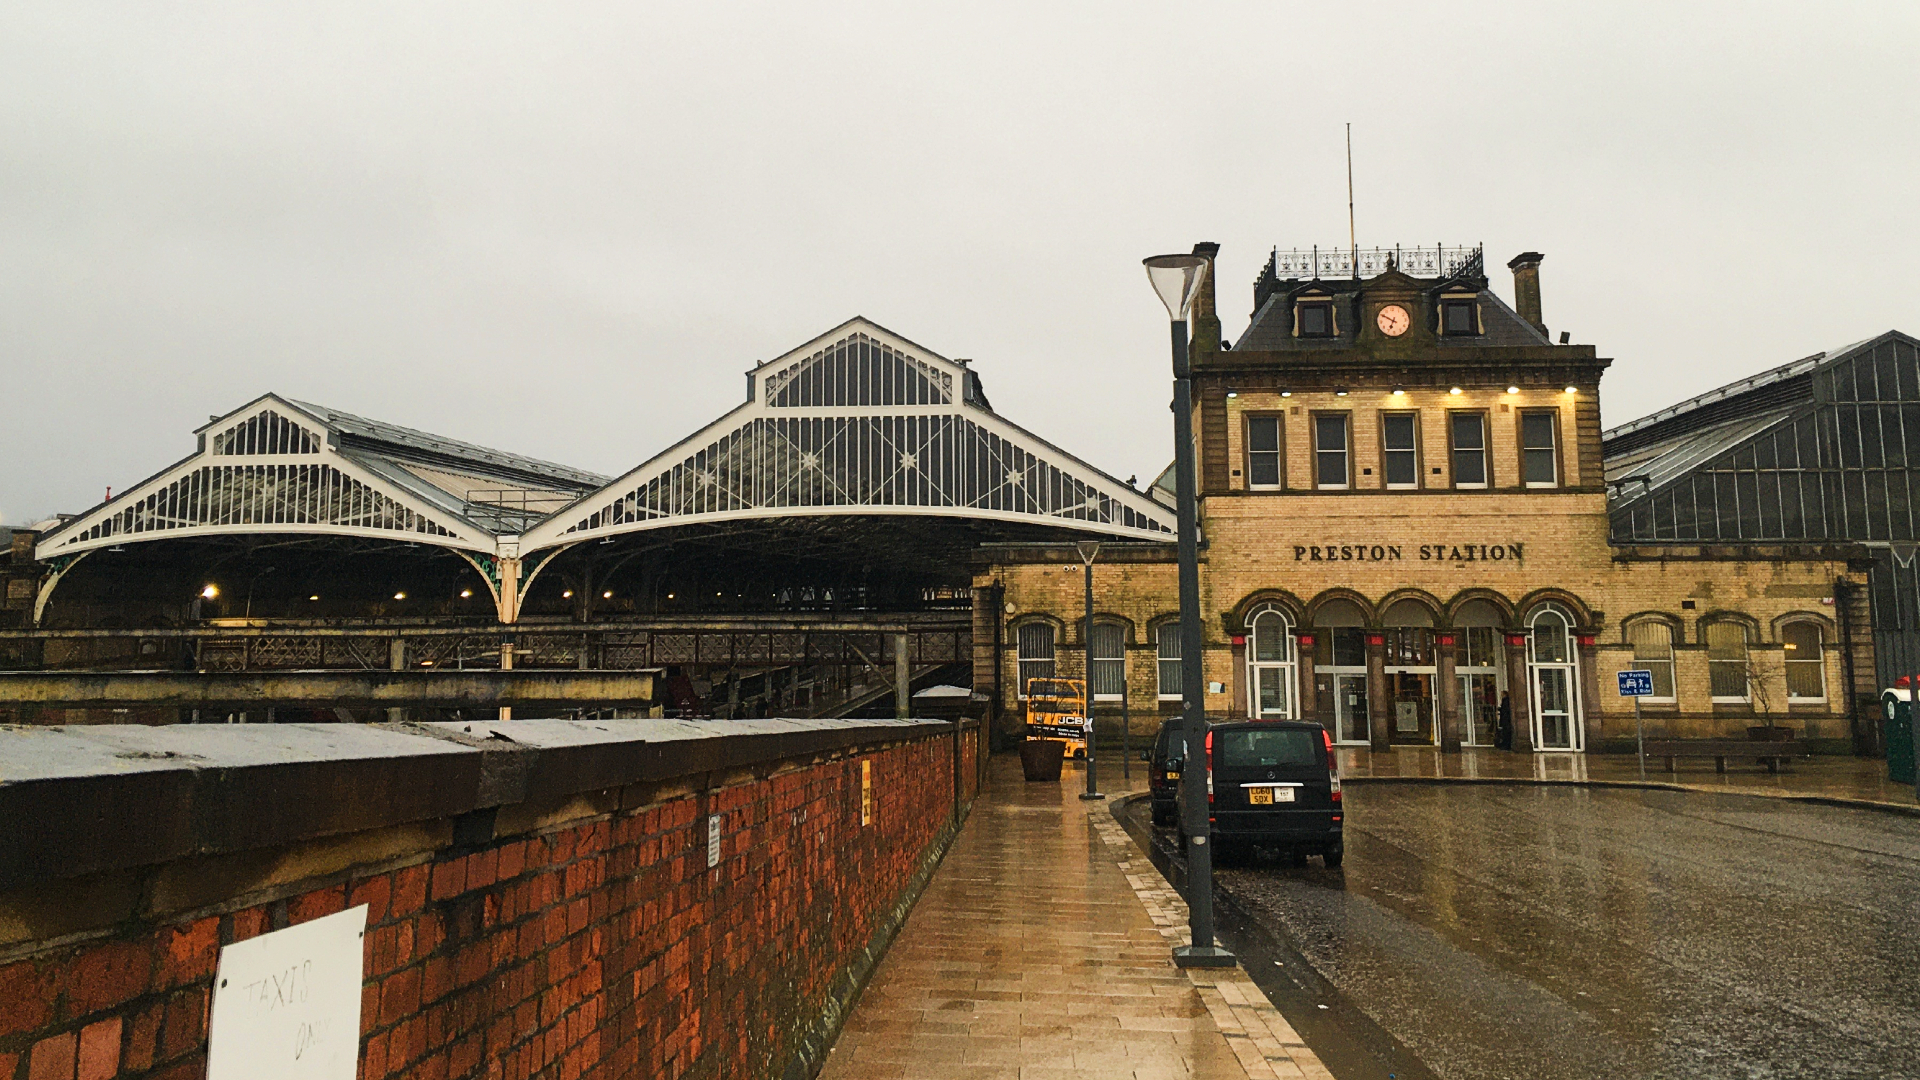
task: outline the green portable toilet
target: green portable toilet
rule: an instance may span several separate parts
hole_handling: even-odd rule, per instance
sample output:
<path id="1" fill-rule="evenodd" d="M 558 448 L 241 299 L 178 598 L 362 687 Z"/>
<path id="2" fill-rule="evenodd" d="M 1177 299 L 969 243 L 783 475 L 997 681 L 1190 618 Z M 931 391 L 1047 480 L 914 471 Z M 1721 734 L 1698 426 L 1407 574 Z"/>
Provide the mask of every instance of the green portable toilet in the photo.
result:
<path id="1" fill-rule="evenodd" d="M 1886 689 L 1882 694 L 1887 752 L 1888 776 L 1890 781 L 1909 785 L 1915 783 L 1915 764 L 1910 693 L 1907 689 Z"/>

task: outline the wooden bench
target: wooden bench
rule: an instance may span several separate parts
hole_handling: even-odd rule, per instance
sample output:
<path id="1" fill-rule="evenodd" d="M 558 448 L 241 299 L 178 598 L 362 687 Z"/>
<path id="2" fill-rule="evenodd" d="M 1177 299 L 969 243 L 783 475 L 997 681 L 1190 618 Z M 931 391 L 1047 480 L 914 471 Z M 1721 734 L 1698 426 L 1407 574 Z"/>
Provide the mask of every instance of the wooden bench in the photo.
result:
<path id="1" fill-rule="evenodd" d="M 1645 753 L 1650 757 L 1664 757 L 1668 772 L 1674 772 L 1677 757 L 1711 757 L 1715 759 L 1716 771 L 1725 773 L 1727 758 L 1748 758 L 1765 765 L 1770 773 L 1778 773 L 1780 763 L 1790 758 L 1807 756 L 1803 744 L 1800 740 L 1766 741 L 1743 739 L 1692 739 L 1688 740 L 1646 740 Z"/>

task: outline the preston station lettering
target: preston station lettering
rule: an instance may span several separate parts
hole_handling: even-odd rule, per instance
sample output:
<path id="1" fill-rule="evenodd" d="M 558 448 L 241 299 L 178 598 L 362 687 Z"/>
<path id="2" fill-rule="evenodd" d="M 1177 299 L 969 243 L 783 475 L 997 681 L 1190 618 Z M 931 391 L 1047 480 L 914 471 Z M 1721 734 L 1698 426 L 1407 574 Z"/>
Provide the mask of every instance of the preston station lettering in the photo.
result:
<path id="1" fill-rule="evenodd" d="M 1421 561 L 1470 562 L 1481 561 L 1521 561 L 1523 557 L 1523 544 L 1470 544 L 1422 544 L 1417 547 L 1417 558 Z M 1294 545 L 1295 561 L 1398 561 L 1404 559 L 1403 546 L 1374 544 L 1327 544 L 1323 545 Z"/>

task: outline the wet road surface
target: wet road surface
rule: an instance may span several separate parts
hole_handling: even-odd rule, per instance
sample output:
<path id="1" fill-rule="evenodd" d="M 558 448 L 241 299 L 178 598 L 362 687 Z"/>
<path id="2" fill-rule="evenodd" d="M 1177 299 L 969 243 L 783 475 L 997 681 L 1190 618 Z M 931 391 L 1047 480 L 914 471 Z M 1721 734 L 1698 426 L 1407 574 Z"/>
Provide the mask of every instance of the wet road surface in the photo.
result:
<path id="1" fill-rule="evenodd" d="M 1920 1077 L 1920 818 L 1739 796 L 1564 787 L 1354 785 L 1348 787 L 1347 860 L 1341 872 L 1268 859 L 1219 871 L 1216 882 L 1228 907 L 1246 912 L 1336 989 L 1340 998 L 1438 1075 L 1453 1080 L 1527 1078 Z M 1172 856 L 1162 829 L 1156 848 Z"/>

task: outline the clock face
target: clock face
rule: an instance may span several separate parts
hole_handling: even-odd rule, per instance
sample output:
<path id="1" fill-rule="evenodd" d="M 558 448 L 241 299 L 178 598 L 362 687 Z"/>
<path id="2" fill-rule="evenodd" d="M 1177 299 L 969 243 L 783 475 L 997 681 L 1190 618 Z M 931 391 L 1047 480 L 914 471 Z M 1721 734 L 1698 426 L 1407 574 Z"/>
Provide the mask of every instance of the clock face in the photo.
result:
<path id="1" fill-rule="evenodd" d="M 1379 310 L 1376 321 L 1381 332 L 1390 337 L 1396 337 L 1406 332 L 1410 325 L 1410 318 L 1406 309 L 1396 304 L 1389 304 Z"/>

